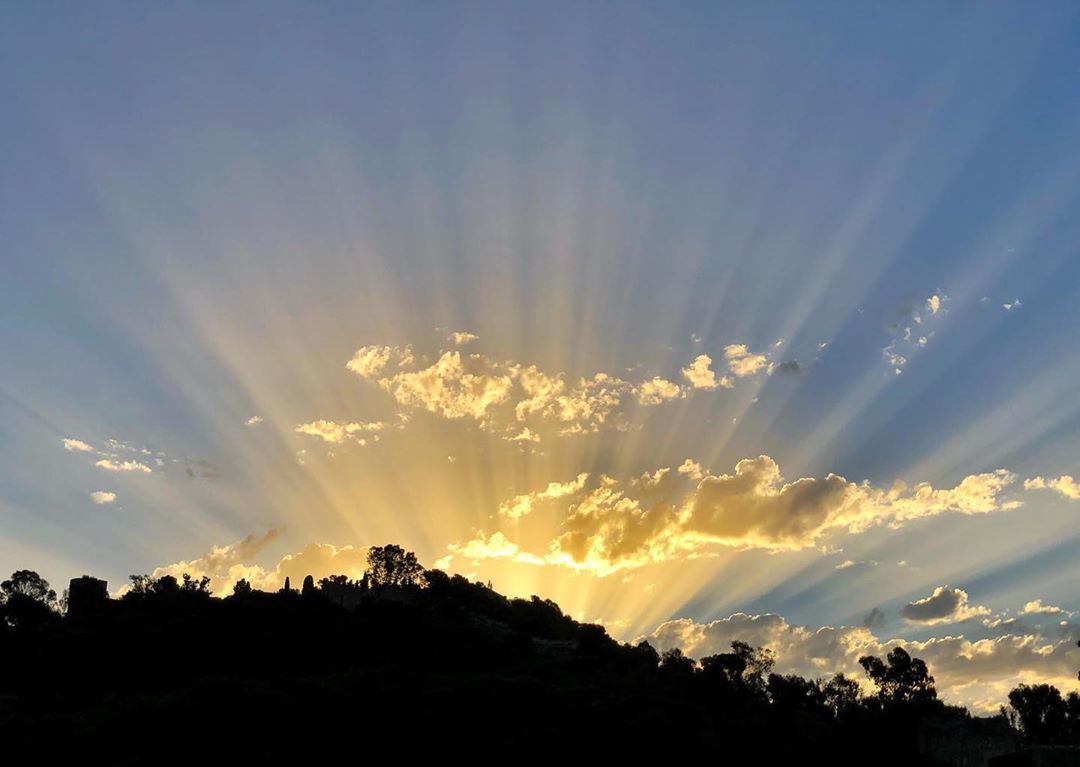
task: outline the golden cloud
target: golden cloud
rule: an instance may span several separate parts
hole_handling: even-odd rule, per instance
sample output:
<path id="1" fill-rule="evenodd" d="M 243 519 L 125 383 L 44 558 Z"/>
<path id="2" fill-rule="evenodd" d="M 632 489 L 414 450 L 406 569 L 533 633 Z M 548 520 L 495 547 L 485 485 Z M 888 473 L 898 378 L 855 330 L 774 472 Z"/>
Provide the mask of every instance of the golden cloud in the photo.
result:
<path id="1" fill-rule="evenodd" d="M 1025 489 L 1046 489 L 1054 491 L 1068 498 L 1076 500 L 1080 499 L 1080 484 L 1071 475 L 1064 475 L 1057 478 L 1046 478 L 1039 476 L 1025 480 L 1024 485 Z"/>
<path id="2" fill-rule="evenodd" d="M 496 549 L 486 547 L 491 538 L 483 535 L 456 550 L 473 552 L 472 559 L 508 557 L 559 564 L 604 574 L 666 560 L 707 554 L 710 547 L 756 548 L 777 551 L 814 547 L 832 533 L 857 533 L 882 524 L 895 528 L 912 520 L 947 513 L 977 514 L 1014 509 L 1019 504 L 1002 500 L 1001 495 L 1015 480 L 1015 475 L 1003 470 L 968 476 L 953 488 L 937 489 L 924 482 L 911 488 L 899 482 L 887 489 L 851 482 L 837 474 L 785 482 L 775 461 L 764 455 L 737 462 L 733 474 L 711 475 L 689 459 L 676 471 L 661 469 L 624 482 L 602 474 L 590 484 L 585 474 L 566 484 L 553 483 L 540 492 L 517 496 L 500 506 L 500 518 L 513 521 L 534 513 L 541 498 L 559 532 L 537 549 L 515 540 L 512 554 L 501 538 Z"/>
<path id="3" fill-rule="evenodd" d="M 480 354 L 463 355 L 459 350 L 442 351 L 431 364 L 418 364 L 409 347 L 367 346 L 358 350 L 346 365 L 349 370 L 390 394 L 400 407 L 420 409 L 449 420 L 473 419 L 485 430 L 509 434 L 506 440 L 538 442 L 540 429 L 554 429 L 559 435 L 593 433 L 605 428 L 626 428 L 625 413 L 633 405 L 650 407 L 685 397 L 686 393 L 680 385 L 658 375 L 635 383 L 602 372 L 572 381 L 563 373 L 549 374 L 532 365 L 494 360 Z"/>

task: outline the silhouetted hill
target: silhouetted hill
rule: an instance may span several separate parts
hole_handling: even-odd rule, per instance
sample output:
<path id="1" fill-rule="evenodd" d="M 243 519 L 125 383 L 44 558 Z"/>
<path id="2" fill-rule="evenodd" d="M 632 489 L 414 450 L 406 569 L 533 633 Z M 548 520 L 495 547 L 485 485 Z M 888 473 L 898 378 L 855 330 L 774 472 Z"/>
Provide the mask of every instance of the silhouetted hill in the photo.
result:
<path id="1" fill-rule="evenodd" d="M 600 626 L 577 623 L 547 599 L 508 599 L 486 586 L 421 568 L 397 546 L 372 550 L 389 558 L 389 570 L 373 567 L 359 583 L 340 576 L 274 593 L 255 591 L 242 582 L 232 596 L 212 598 L 206 580 L 137 577 L 122 599 L 108 599 L 103 581 L 76 578 L 68 592 L 66 616 L 50 607 L 49 589 L 23 572 L 0 606 L 0 743 L 9 758 L 105 757 L 108 764 L 192 761 L 216 764 L 235 758 L 271 761 L 374 757 L 388 747 L 401 757 L 426 755 L 485 762 L 515 759 L 640 759 L 647 755 L 696 754 L 727 764 L 786 764 L 823 760 L 830 764 L 937 764 L 926 754 L 980 729 L 991 749 L 1010 750 L 1016 734 L 1003 719 L 977 720 L 938 701 L 925 665 L 898 649 L 886 659 L 866 658 L 863 663 L 879 694 L 863 697 L 854 681 L 841 676 L 817 681 L 773 674 L 770 654 L 742 644 L 698 663 L 673 650 L 661 656 L 649 645 L 616 643 Z"/>

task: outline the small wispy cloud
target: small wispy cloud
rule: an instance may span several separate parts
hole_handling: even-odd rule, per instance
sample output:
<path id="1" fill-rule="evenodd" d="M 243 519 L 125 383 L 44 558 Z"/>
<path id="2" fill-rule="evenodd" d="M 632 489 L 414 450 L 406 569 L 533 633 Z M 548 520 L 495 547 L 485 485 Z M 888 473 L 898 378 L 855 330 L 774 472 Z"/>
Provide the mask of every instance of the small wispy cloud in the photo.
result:
<path id="1" fill-rule="evenodd" d="M 117 497 L 116 493 L 109 491 L 95 491 L 90 493 L 91 500 L 96 505 L 108 505 L 114 503 Z"/>
<path id="2" fill-rule="evenodd" d="M 152 473 L 151 467 L 137 461 L 124 461 L 107 458 L 96 462 L 96 466 L 105 470 L 115 472 L 129 472 Z"/>

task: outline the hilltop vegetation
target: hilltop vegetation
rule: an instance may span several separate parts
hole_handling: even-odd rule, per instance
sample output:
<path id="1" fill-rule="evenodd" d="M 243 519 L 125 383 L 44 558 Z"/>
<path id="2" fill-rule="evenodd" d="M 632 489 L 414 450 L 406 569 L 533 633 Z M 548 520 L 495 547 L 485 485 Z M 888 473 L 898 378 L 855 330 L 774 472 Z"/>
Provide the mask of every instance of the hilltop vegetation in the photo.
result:
<path id="1" fill-rule="evenodd" d="M 825 759 L 832 764 L 935 764 L 924 752 L 926 726 L 990 730 L 1042 742 L 1076 742 L 1080 702 L 1040 688 L 1020 688 L 1008 717 L 975 721 L 966 711 L 940 702 L 926 664 L 901 650 L 860 660 L 875 691 L 863 695 L 856 680 L 837 675 L 817 681 L 774 673 L 770 652 L 735 642 L 730 651 L 694 661 L 675 649 L 660 654 L 647 643 L 618 643 L 601 626 L 576 623 L 548 599 L 508 599 L 485 585 L 421 567 L 412 553 L 387 545 L 371 549 L 367 574 L 358 582 L 339 575 L 266 594 L 241 581 L 230 596 L 215 598 L 206 579 L 136 576 L 121 599 L 109 599 L 104 582 L 84 576 L 61 597 L 32 571 L 19 571 L 0 585 L 0 742 L 6 755 L 34 752 L 44 756 L 104 754 L 112 764 L 143 764 L 163 752 L 168 760 L 212 756 L 217 764 L 228 754 L 276 760 L 290 754 L 354 755 L 390 746 L 402 753 L 466 754 L 483 761 L 531 755 L 629 757 L 661 751 L 706 753 L 736 764 L 744 753 L 763 764 Z"/>

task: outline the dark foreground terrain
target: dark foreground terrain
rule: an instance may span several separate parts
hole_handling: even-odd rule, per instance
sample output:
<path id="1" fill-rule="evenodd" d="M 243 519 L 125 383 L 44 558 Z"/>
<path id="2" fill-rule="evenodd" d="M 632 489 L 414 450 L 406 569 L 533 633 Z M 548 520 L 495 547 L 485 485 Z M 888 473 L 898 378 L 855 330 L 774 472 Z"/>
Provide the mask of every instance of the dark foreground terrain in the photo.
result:
<path id="1" fill-rule="evenodd" d="M 388 757 L 476 762 L 595 759 L 634 762 L 691 754 L 722 764 L 978 764 L 1029 742 L 1073 740 L 1078 719 L 1072 698 L 1063 702 L 1061 726 L 1051 734 L 1034 731 L 1046 718 L 1046 704 L 1020 697 L 1008 716 L 980 720 L 939 701 L 925 664 L 901 651 L 861 661 L 877 693 L 865 696 L 849 677 L 810 680 L 773 673 L 770 653 L 735 642 L 731 651 L 692 662 L 676 650 L 660 655 L 649 644 L 619 644 L 599 626 L 576 623 L 547 599 L 507 599 L 487 586 L 421 568 L 409 553 L 391 545 L 374 549 L 363 581 L 338 576 L 271 593 L 252 590 L 243 582 L 226 598 L 212 597 L 206 580 L 137 577 L 121 599 L 109 598 L 102 580 L 77 578 L 61 600 L 31 571 L 19 571 L 0 590 L 0 764 L 45 764 L 60 758 L 116 764 L 314 761 L 333 757 L 358 763 Z"/>

